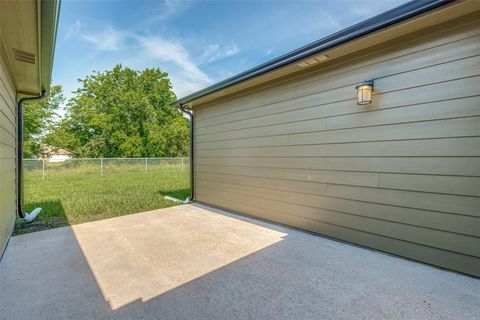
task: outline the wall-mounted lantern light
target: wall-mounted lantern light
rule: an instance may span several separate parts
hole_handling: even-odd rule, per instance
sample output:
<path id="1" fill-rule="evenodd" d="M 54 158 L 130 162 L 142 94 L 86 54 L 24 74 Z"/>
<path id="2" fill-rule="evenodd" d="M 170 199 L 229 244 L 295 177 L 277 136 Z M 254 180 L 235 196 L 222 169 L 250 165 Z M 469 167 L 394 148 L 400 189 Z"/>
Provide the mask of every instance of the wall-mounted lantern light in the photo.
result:
<path id="1" fill-rule="evenodd" d="M 367 80 L 360 84 L 355 87 L 357 91 L 357 104 L 359 105 L 363 105 L 370 104 L 372 101 L 372 94 L 374 87 L 374 81 L 372 80 Z"/>

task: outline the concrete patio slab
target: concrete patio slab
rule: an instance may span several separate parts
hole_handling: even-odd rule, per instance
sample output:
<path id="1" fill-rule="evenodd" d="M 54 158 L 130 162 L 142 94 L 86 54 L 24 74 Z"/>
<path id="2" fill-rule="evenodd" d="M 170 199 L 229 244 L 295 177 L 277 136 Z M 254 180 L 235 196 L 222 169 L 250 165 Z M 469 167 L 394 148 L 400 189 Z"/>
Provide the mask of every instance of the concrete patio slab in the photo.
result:
<path id="1" fill-rule="evenodd" d="M 0 319 L 7 319 L 475 319 L 480 318 L 480 280 L 295 230 L 266 223 L 199 205 L 184 205 L 176 207 L 13 237 L 0 264 Z"/>

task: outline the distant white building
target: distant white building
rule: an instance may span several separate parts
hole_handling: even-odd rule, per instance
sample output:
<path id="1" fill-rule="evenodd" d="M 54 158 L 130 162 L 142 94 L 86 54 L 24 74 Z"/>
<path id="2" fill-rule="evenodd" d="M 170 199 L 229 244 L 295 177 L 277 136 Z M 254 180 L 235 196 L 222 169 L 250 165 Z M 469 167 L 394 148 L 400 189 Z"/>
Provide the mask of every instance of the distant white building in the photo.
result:
<path id="1" fill-rule="evenodd" d="M 49 146 L 44 146 L 41 157 L 49 162 L 63 162 L 71 158 L 72 158 L 72 153 L 67 150 L 60 148 L 56 148 Z"/>

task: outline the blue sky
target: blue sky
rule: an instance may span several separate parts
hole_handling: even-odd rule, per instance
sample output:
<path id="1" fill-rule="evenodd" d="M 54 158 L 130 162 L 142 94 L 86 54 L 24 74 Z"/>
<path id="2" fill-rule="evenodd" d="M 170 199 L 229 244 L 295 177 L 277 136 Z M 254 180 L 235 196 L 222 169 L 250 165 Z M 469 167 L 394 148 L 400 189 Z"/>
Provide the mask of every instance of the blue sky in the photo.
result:
<path id="1" fill-rule="evenodd" d="M 287 52 L 406 2 L 405 0 L 309 1 L 172 1 L 72 1 L 64 0 L 62 3 L 53 74 L 53 84 L 62 84 L 67 97 L 71 96 L 70 92 L 78 87 L 77 79 L 82 78 L 94 71 L 104 71 L 119 63 L 132 68 L 158 67 L 163 71 L 168 72 L 177 96 L 181 97 Z"/>

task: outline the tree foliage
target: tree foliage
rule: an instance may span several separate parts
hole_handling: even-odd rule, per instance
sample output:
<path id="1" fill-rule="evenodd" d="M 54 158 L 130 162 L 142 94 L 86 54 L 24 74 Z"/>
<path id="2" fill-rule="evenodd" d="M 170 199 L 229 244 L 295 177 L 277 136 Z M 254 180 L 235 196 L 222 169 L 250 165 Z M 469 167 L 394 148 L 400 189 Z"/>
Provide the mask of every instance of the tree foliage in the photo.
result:
<path id="1" fill-rule="evenodd" d="M 24 157 L 38 157 L 42 151 L 42 147 L 48 134 L 52 131 L 57 115 L 57 111 L 62 103 L 65 101 L 62 91 L 62 86 L 56 85 L 51 87 L 48 97 L 44 99 L 25 102 L 23 110 L 23 119 L 24 123 L 23 130 L 23 151 Z"/>
<path id="2" fill-rule="evenodd" d="M 188 153 L 188 122 L 177 109 L 170 105 L 176 98 L 172 90 L 172 86 L 166 73 L 162 72 L 157 68 L 149 68 L 139 71 L 117 65 L 111 70 L 103 72 L 95 72 L 84 79 L 80 79 L 81 87 L 74 92 L 74 96 L 67 104 L 65 116 L 53 133 L 48 136 L 49 144 L 69 150 L 76 156 L 81 157 L 164 157 L 183 156 Z"/>

